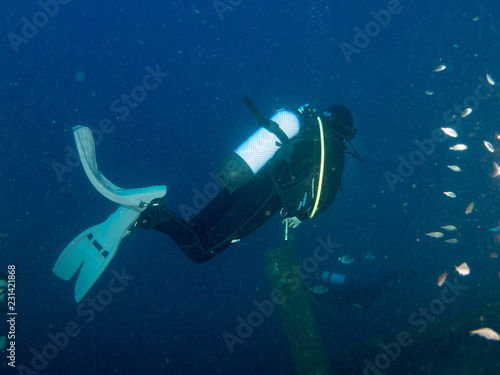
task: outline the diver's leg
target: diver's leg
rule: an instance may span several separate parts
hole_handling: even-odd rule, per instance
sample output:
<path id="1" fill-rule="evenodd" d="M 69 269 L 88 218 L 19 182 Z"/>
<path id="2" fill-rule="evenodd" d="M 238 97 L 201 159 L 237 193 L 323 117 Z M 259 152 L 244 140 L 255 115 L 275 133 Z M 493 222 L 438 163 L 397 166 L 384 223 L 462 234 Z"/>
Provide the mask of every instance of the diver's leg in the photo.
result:
<path id="1" fill-rule="evenodd" d="M 232 198 L 231 202 L 225 209 L 223 214 L 216 217 L 213 216 L 211 211 L 202 210 L 195 219 L 198 226 L 208 227 L 210 228 L 200 233 L 200 239 L 204 245 L 205 251 L 210 253 L 214 256 L 240 240 L 255 230 L 281 209 L 282 205 L 273 183 L 268 173 L 264 172 L 257 175 L 248 183 L 243 187 L 232 193 Z"/>
<path id="2" fill-rule="evenodd" d="M 227 190 L 224 190 L 203 209 L 189 223 L 177 217 L 175 213 L 163 207 L 150 207 L 143 211 L 137 225 L 144 228 L 152 228 L 169 235 L 192 261 L 199 263 L 206 262 L 250 233 L 265 222 L 282 207 L 271 179 L 267 173 L 256 176 L 250 183 L 230 194 Z"/>
<path id="3" fill-rule="evenodd" d="M 182 251 L 193 261 L 201 264 L 212 257 L 206 258 L 203 254 L 205 253 L 203 244 L 197 232 L 191 224 L 177 217 L 174 212 L 169 210 L 162 206 L 150 207 L 143 211 L 136 225 L 145 229 L 151 228 L 169 235 Z"/>

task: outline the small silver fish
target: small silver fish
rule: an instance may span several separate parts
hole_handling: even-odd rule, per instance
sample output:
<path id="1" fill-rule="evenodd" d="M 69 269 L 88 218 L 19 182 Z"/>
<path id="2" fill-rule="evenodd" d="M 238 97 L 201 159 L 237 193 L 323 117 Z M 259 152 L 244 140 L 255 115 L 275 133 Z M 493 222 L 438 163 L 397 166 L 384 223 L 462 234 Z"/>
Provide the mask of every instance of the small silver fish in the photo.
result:
<path id="1" fill-rule="evenodd" d="M 456 194 L 454 192 L 448 191 L 450 192 L 444 192 L 442 193 L 451 198 L 456 198 Z"/>
<path id="2" fill-rule="evenodd" d="M 490 142 L 486 141 L 483 141 L 483 142 L 485 146 L 489 152 L 494 153 L 495 151 L 495 150 L 493 146 Z"/>
<path id="3" fill-rule="evenodd" d="M 453 225 L 447 225 L 440 227 L 448 231 L 453 231 L 458 229 Z"/>
<path id="4" fill-rule="evenodd" d="M 496 84 L 494 80 L 490 74 L 486 74 L 486 78 L 489 84 L 493 86 L 495 86 L 495 84 Z"/>
<path id="5" fill-rule="evenodd" d="M 466 263 L 465 262 L 460 265 L 455 267 L 457 273 L 462 276 L 466 276 L 470 274 L 470 269 Z"/>
<path id="6" fill-rule="evenodd" d="M 429 232 L 431 233 L 428 233 L 425 235 L 433 238 L 440 238 L 444 236 L 443 233 L 439 232 Z"/>
<path id="7" fill-rule="evenodd" d="M 370 260 L 375 259 L 375 255 L 371 252 L 365 252 L 363 255 L 364 258 L 368 260 Z"/>
<path id="8" fill-rule="evenodd" d="M 467 117 L 468 115 L 472 113 L 472 109 L 471 108 L 467 108 L 459 115 L 463 118 Z"/>
<path id="9" fill-rule="evenodd" d="M 494 178 L 500 176 L 500 166 L 495 162 L 493 162 L 493 167 L 494 165 L 495 170 L 492 176 Z"/>
<path id="10" fill-rule="evenodd" d="M 450 146 L 450 150 L 457 151 L 462 151 L 467 150 L 468 147 L 466 145 L 462 144 L 457 144 L 455 145 L 451 147 Z"/>
<path id="11" fill-rule="evenodd" d="M 329 292 L 328 288 L 323 284 L 319 284 L 309 289 L 312 293 L 317 294 L 324 294 Z"/>
<path id="12" fill-rule="evenodd" d="M 489 328 L 481 328 L 479 329 L 473 330 L 469 332 L 471 336 L 475 334 L 476 334 L 489 340 L 499 341 L 500 339 L 500 335 L 496 332 L 493 330 Z"/>
<path id="13" fill-rule="evenodd" d="M 345 255 L 339 258 L 339 259 L 342 263 L 347 264 L 353 263 L 354 262 L 354 258 L 352 256 L 348 255 Z"/>
<path id="14" fill-rule="evenodd" d="M 447 135 L 451 137 L 456 138 L 458 135 L 456 131 L 454 129 L 450 128 L 443 128 L 442 126 L 441 130 Z"/>
<path id="15" fill-rule="evenodd" d="M 454 244 L 455 244 L 459 242 L 457 239 L 453 238 L 450 239 L 444 241 L 447 243 Z"/>
<path id="16" fill-rule="evenodd" d="M 447 165 L 448 168 L 455 172 L 461 172 L 461 171 L 460 167 L 459 167 L 455 165 Z"/>
<path id="17" fill-rule="evenodd" d="M 446 66 L 444 65 L 439 65 L 432 71 L 434 72 L 438 72 L 442 71 L 446 69 Z"/>

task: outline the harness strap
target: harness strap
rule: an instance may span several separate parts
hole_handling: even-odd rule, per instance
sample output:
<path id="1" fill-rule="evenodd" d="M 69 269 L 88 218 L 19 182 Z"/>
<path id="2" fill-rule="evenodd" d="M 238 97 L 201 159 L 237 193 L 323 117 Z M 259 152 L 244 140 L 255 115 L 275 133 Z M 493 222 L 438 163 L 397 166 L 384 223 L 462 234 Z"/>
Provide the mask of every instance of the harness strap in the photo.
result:
<path id="1" fill-rule="evenodd" d="M 354 154 L 350 152 L 350 151 L 346 149 L 346 153 L 350 154 L 352 156 L 358 160 L 358 161 L 363 162 L 363 160 L 359 155 L 356 149 L 351 141 L 352 140 L 348 140 L 348 142 L 353 150 L 354 152 Z"/>
<path id="2" fill-rule="evenodd" d="M 289 138 L 283 130 L 279 126 L 277 123 L 265 117 L 247 95 L 242 98 L 243 102 L 251 112 L 257 121 L 259 125 L 275 135 L 280 141 L 281 145 L 285 145 L 289 140 Z"/>

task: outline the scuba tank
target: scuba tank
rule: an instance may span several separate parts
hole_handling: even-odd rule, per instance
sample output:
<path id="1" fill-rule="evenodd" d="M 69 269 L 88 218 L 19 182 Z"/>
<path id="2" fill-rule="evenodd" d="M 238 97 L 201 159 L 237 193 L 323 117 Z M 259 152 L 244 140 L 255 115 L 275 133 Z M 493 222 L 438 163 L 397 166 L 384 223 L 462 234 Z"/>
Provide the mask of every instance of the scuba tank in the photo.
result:
<path id="1" fill-rule="evenodd" d="M 300 129 L 300 120 L 298 115 L 291 111 L 287 110 L 281 110 L 274 114 L 270 119 L 266 119 L 250 100 L 246 96 L 243 101 L 255 116 L 260 126 L 252 135 L 221 162 L 215 172 L 215 176 L 227 190 L 231 193 L 248 183 L 289 139 L 297 135 Z"/>
<path id="2" fill-rule="evenodd" d="M 233 152 L 242 158 L 252 170 L 255 175 L 278 150 L 282 145 L 278 137 L 267 129 L 261 127 Z M 298 116 L 291 111 L 281 110 L 272 116 L 270 120 L 278 124 L 280 128 L 286 135 L 289 139 L 297 135 L 300 129 L 300 124 Z"/>
<path id="3" fill-rule="evenodd" d="M 322 273 L 320 277 L 321 281 L 328 285 L 331 285 L 342 286 L 344 283 L 346 276 L 341 274 L 331 273 L 333 272 L 330 272 L 326 271 Z"/>

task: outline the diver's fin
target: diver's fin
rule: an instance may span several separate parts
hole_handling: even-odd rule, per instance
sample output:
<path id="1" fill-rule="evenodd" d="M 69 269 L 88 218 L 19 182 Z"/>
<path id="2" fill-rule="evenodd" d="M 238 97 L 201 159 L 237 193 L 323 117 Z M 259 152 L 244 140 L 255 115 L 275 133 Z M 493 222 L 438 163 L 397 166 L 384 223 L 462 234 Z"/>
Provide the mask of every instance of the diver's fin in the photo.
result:
<path id="1" fill-rule="evenodd" d="M 76 272 L 80 269 L 75 288 L 75 298 L 76 302 L 80 302 L 81 300 L 99 278 L 111 261 L 115 255 L 123 238 L 130 234 L 129 229 L 138 219 L 140 212 L 128 207 L 122 206 L 104 222 L 98 225 L 92 227 L 83 232 L 78 236 L 67 246 L 59 257 L 52 271 L 62 279 L 67 280 L 71 279 Z"/>
<path id="2" fill-rule="evenodd" d="M 110 200 L 122 206 L 104 222 L 88 229 L 75 238 L 64 250 L 56 262 L 53 271 L 57 276 L 65 280 L 69 280 L 80 270 L 75 287 L 75 298 L 78 303 L 91 288 L 104 271 L 115 255 L 121 242 L 129 233 L 130 227 L 136 222 L 142 211 L 146 209 L 148 205 L 152 200 L 163 197 L 166 193 L 166 186 L 154 186 L 136 189 L 123 189 L 113 184 L 104 176 L 100 172 L 97 166 L 94 141 L 91 130 L 86 127 L 78 126 L 73 128 L 78 151 L 83 167 L 93 186 L 104 196 Z"/>
<path id="3" fill-rule="evenodd" d="M 73 129 L 79 155 L 84 169 L 90 181 L 97 191 L 110 200 L 116 203 L 134 208 L 139 211 L 144 210 L 150 202 L 154 199 L 162 197 L 166 194 L 166 186 L 154 186 L 136 189 L 124 189 L 117 186 L 110 182 L 98 169 L 96 159 L 94 139 L 91 131 L 88 127 L 76 126 Z"/>

